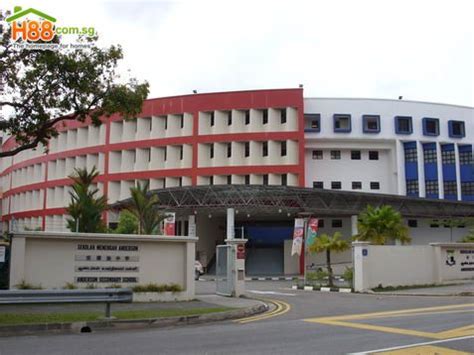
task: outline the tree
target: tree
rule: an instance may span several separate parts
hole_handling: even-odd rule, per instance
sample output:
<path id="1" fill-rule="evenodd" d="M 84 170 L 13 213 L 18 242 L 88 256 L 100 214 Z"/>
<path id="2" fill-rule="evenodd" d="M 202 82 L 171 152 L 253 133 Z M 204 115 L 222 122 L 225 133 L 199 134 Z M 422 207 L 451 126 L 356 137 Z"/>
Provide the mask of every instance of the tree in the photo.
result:
<path id="1" fill-rule="evenodd" d="M 134 214 L 127 210 L 122 210 L 119 216 L 119 220 L 117 228 L 113 231 L 114 233 L 123 234 L 136 234 L 138 231 L 138 221 Z"/>
<path id="2" fill-rule="evenodd" d="M 67 220 L 67 226 L 72 232 L 79 231 L 77 232 L 92 233 L 105 232 L 105 225 L 102 219 L 102 215 L 107 207 L 107 202 L 105 196 L 97 196 L 99 189 L 92 186 L 95 179 L 99 174 L 95 167 L 89 172 L 85 169 L 75 169 L 75 173 L 68 177 L 73 180 L 72 191 L 70 192 L 71 200 L 66 212 L 72 217 Z"/>
<path id="3" fill-rule="evenodd" d="M 403 244 L 408 243 L 412 240 L 408 235 L 408 229 L 404 224 L 400 213 L 394 210 L 391 206 L 385 205 L 375 208 L 369 205 L 368 205 L 365 211 L 364 211 L 359 215 L 358 230 L 358 234 L 354 236 L 354 239 L 361 241 L 369 241 L 375 244 L 385 244 L 390 240 L 399 241 Z"/>
<path id="4" fill-rule="evenodd" d="M 155 195 L 149 194 L 149 182 L 142 184 L 138 182 L 136 187 L 131 187 L 130 190 L 132 201 L 131 205 L 127 206 L 127 209 L 138 219 L 138 234 L 155 234 L 161 221 L 167 217 L 158 212 L 156 207 L 159 203 L 159 198 Z"/>
<path id="5" fill-rule="evenodd" d="M 335 232 L 333 235 L 323 234 L 317 237 L 314 241 L 309 247 L 309 251 L 312 253 L 326 252 L 326 259 L 328 275 L 329 286 L 332 287 L 333 285 L 333 271 L 331 265 L 331 252 L 341 252 L 346 250 L 350 248 L 350 245 L 348 241 L 341 239 L 342 237 L 341 233 Z"/>
<path id="6" fill-rule="evenodd" d="M 84 48 L 75 47 L 57 50 L 37 50 L 15 47 L 11 39 L 11 29 L 7 28 L 0 36 L 0 86 L 3 86 L 3 95 L 0 99 L 0 107 L 8 110 L 8 119 L 0 119 L 0 131 L 14 137 L 17 145 L 12 150 L 0 152 L 0 157 L 12 156 L 23 150 L 36 148 L 40 144 L 46 146 L 49 139 L 58 135 L 57 128 L 62 120 L 77 120 L 83 122 L 89 118 L 94 125 L 101 125 L 101 117 L 119 114 L 126 119 L 134 117 L 141 112 L 142 104 L 148 93 L 148 83 L 139 83 L 135 78 L 120 82 L 120 78 L 117 72 L 117 64 L 123 57 L 121 46 L 112 46 L 108 48 L 100 48 L 96 46 L 97 37 L 79 37 L 78 42 L 90 47 Z M 7 15 L 0 12 L 0 23 Z M 52 42 L 60 42 L 57 36 Z"/>

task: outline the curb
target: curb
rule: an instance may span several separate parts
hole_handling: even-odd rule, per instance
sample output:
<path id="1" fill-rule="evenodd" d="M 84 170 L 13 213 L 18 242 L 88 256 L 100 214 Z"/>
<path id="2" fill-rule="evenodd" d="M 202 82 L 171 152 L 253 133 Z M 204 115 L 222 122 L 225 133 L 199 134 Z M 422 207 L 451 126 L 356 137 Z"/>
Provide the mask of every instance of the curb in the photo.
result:
<path id="1" fill-rule="evenodd" d="M 262 302 L 261 304 L 250 307 L 230 311 L 198 315 L 169 317 L 142 319 L 128 320 L 110 320 L 92 321 L 65 323 L 48 323 L 34 324 L 12 325 L 0 326 L 0 337 L 8 336 L 37 335 L 49 333 L 77 333 L 88 332 L 105 329 L 116 329 L 120 330 L 131 329 L 156 328 L 161 328 L 173 326 L 182 326 L 186 325 L 207 323 L 228 320 L 237 319 L 255 315 L 268 311 L 269 306 Z"/>
<path id="2" fill-rule="evenodd" d="M 314 291 L 329 292 L 348 293 L 352 293 L 354 291 L 350 288 L 346 288 L 330 287 L 323 287 L 305 286 L 293 285 L 292 288 L 294 290 Z"/>
<path id="3" fill-rule="evenodd" d="M 380 296 L 378 295 L 393 296 L 413 296 L 434 297 L 472 297 L 474 296 L 474 292 L 472 292 L 466 291 L 468 292 L 450 293 L 440 294 L 420 293 L 400 293 L 378 292 L 366 292 L 366 294 L 375 295 Z"/>
<path id="4" fill-rule="evenodd" d="M 292 281 L 297 280 L 300 278 L 296 277 L 247 277 L 246 276 L 245 281 Z M 216 278 L 199 278 L 198 282 L 199 281 L 216 281 Z"/>

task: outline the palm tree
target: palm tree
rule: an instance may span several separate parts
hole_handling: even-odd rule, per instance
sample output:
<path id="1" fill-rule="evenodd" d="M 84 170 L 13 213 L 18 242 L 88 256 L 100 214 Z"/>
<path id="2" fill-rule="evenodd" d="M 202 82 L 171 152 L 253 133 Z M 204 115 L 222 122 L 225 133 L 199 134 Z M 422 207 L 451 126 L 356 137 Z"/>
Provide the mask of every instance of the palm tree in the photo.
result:
<path id="1" fill-rule="evenodd" d="M 350 245 L 348 241 L 341 239 L 342 237 L 341 233 L 335 232 L 332 236 L 325 233 L 317 237 L 314 241 L 309 247 L 309 251 L 312 253 L 326 252 L 326 257 L 329 286 L 332 287 L 333 285 L 333 273 L 331 265 L 331 252 L 341 252 L 346 250 L 350 248 Z"/>
<path id="2" fill-rule="evenodd" d="M 107 207 L 107 199 L 103 196 L 96 196 L 99 191 L 97 187 L 92 187 L 93 182 L 99 173 L 94 166 L 89 173 L 86 168 L 80 169 L 76 168 L 74 173 L 68 177 L 73 180 L 72 191 L 70 191 L 71 201 L 69 205 L 66 209 L 71 218 L 67 219 L 67 226 L 71 231 L 75 231 L 87 233 L 96 233 L 105 231 L 105 226 L 101 216 Z"/>
<path id="3" fill-rule="evenodd" d="M 132 202 L 132 204 L 126 208 L 137 218 L 138 224 L 138 234 L 151 234 L 155 233 L 161 221 L 167 217 L 159 213 L 156 208 L 159 203 L 158 196 L 149 194 L 149 182 L 142 184 L 138 182 L 136 187 L 130 187 Z"/>
<path id="4" fill-rule="evenodd" d="M 375 244 L 384 245 L 388 240 L 399 241 L 403 244 L 408 243 L 412 240 L 408 235 L 408 229 L 404 224 L 400 213 L 394 210 L 391 206 L 385 205 L 375 208 L 369 205 L 368 205 L 365 211 L 364 211 L 359 215 L 358 230 L 358 234 L 354 236 L 354 240 L 365 241 L 369 241 Z"/>

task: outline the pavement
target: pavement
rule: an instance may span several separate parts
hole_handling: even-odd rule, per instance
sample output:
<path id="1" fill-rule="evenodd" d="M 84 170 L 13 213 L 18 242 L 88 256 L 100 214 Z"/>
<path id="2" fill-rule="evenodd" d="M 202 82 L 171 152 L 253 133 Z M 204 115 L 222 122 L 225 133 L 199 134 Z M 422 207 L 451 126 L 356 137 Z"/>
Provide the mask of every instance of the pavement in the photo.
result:
<path id="1" fill-rule="evenodd" d="M 273 302 L 274 307 L 265 314 L 237 320 L 229 320 L 213 323 L 159 329 L 107 330 L 81 334 L 31 336 L 0 338 L 0 354 L 144 354 L 337 354 L 356 353 L 379 354 L 472 354 L 474 350 L 474 297 L 446 296 L 419 296 L 407 297 L 398 295 L 329 293 L 313 291 L 291 290 L 292 281 L 252 281 L 247 283 L 247 296 L 262 298 Z M 196 284 L 199 302 L 212 303 L 219 299 L 214 296 L 215 282 L 201 282 Z"/>
<path id="2" fill-rule="evenodd" d="M 474 280 L 466 280 L 454 285 L 450 284 L 442 286 L 419 288 L 406 289 L 393 291 L 376 292 L 379 294 L 410 295 L 419 296 L 427 295 L 438 296 L 446 296 L 461 295 L 465 294 L 474 296 Z"/>

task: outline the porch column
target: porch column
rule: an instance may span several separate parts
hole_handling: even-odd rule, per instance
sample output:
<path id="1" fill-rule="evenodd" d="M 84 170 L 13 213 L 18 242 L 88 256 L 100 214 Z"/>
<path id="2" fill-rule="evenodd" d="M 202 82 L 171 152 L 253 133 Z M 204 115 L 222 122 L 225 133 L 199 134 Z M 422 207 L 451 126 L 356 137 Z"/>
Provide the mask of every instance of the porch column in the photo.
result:
<path id="1" fill-rule="evenodd" d="M 226 239 L 230 240 L 235 239 L 235 227 L 234 229 L 235 223 L 234 224 L 235 219 L 235 212 L 234 208 L 227 208 L 227 226 Z"/>
<path id="2" fill-rule="evenodd" d="M 358 234 L 358 216 L 356 215 L 352 215 L 351 218 L 351 236 Z"/>

